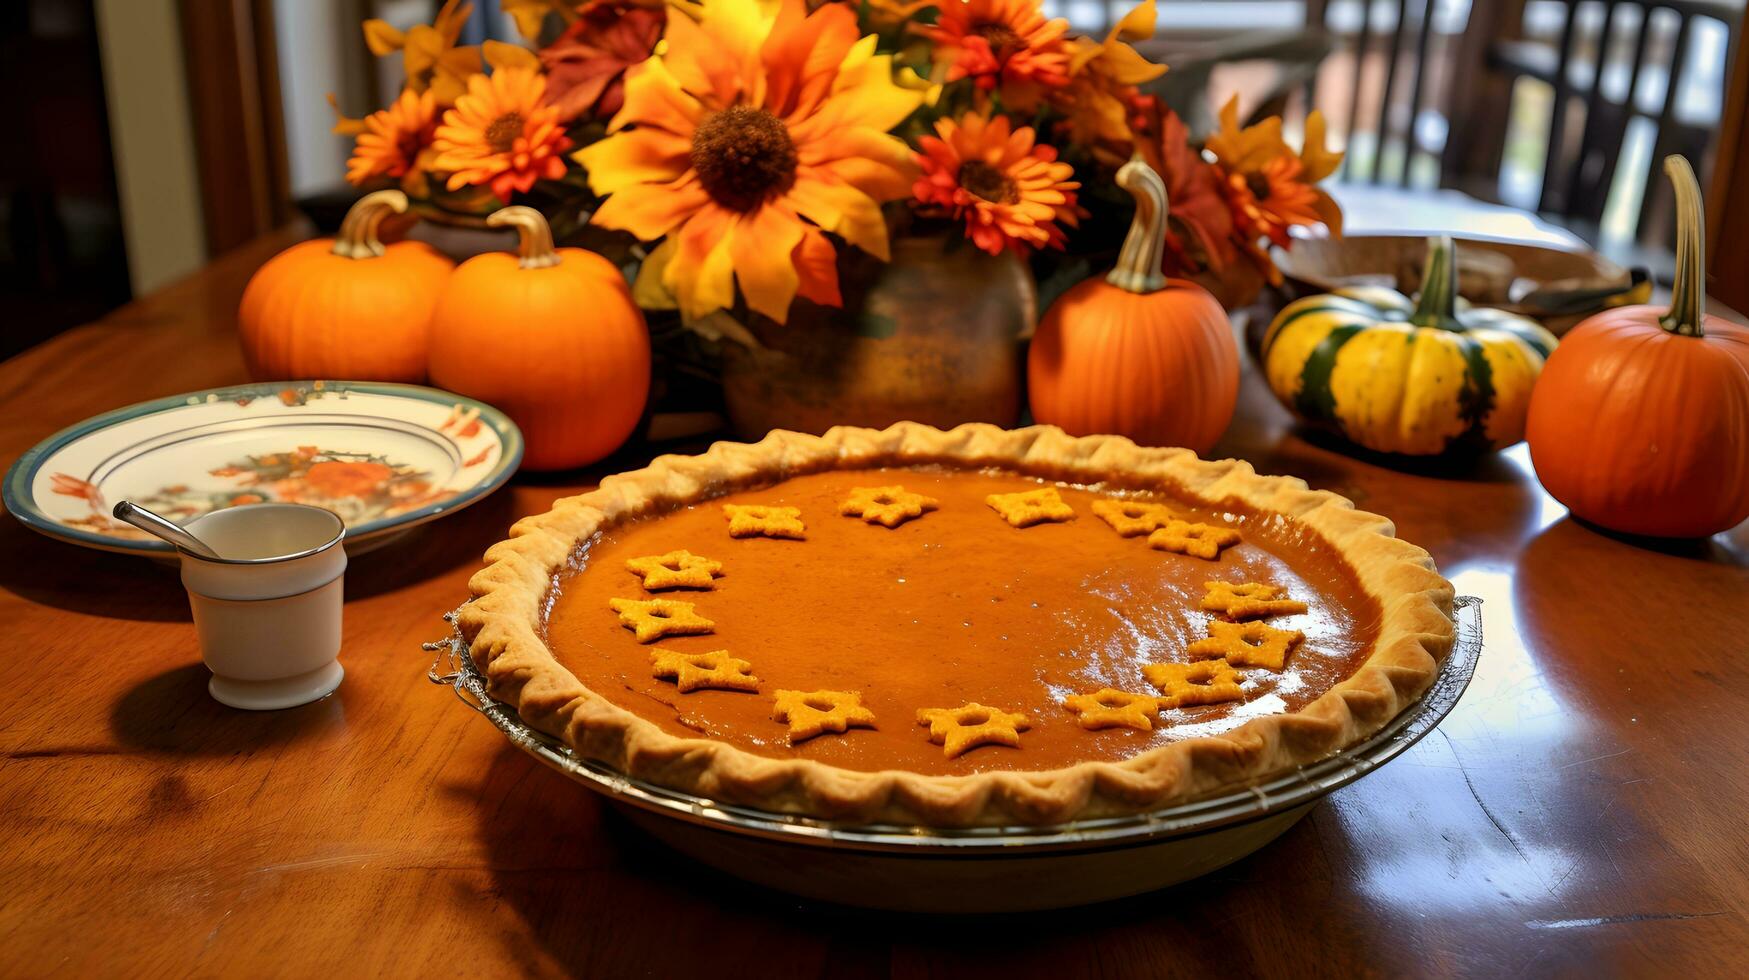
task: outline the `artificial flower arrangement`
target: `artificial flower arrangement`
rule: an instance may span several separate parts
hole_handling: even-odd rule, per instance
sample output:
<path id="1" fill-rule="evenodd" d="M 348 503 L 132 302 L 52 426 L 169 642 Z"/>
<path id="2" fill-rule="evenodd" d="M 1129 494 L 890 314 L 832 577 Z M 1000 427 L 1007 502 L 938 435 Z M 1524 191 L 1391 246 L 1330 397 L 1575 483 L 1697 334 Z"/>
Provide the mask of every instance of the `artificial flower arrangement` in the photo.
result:
<path id="1" fill-rule="evenodd" d="M 1163 177 L 1168 207 L 1162 272 L 1210 280 L 1278 278 L 1265 247 L 1290 247 L 1294 228 L 1341 229 L 1340 210 L 1318 184 L 1341 160 L 1323 147 L 1323 119 L 1311 112 L 1300 152 L 1285 143 L 1279 117 L 1242 128 L 1235 98 L 1221 110 L 1220 129 L 1198 146 L 1177 114 L 1138 88 L 1166 71 L 1130 46 L 1154 33 L 1154 1 L 1144 0 L 1102 39 L 1071 36 L 1066 20 L 1046 18 L 1038 0 L 501 0 L 533 48 L 496 42 L 457 46 L 470 4 L 448 0 L 432 24 L 399 31 L 376 19 L 363 26 L 372 53 L 402 58 L 407 83 L 394 104 L 360 119 L 342 118 L 336 130 L 357 137 L 346 177 L 362 189 L 398 187 L 426 214 L 479 217 L 510 204 L 528 204 L 545 214 L 560 238 L 583 230 L 620 232 L 637 302 L 647 309 L 677 309 L 689 323 L 726 312 L 785 322 L 798 300 L 841 306 L 840 253 L 848 247 L 884 261 L 898 229 L 946 225 L 985 253 L 1011 252 L 1045 267 L 1056 257 L 1112 251 L 1128 220 L 1129 195 L 1113 180 L 1118 167 L 1137 157 Z"/>

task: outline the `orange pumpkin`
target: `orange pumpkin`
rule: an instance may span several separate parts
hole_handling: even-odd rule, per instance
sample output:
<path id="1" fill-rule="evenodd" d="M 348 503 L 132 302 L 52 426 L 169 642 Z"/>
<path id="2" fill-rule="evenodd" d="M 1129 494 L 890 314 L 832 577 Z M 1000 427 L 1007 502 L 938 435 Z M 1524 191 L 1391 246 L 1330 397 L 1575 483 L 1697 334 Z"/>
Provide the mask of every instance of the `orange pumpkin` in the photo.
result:
<path id="1" fill-rule="evenodd" d="M 1167 201 L 1163 180 L 1143 162 L 1133 159 L 1119 170 L 1116 181 L 1136 198 L 1136 212 L 1115 268 L 1104 278 L 1089 279 L 1071 288 L 1050 307 L 1035 334 L 1028 358 L 1029 399 L 1034 418 L 1077 435 L 1121 433 L 1143 445 L 1188 447 L 1200 453 L 1212 447 L 1231 422 L 1240 378 L 1238 352 L 1226 312 L 1210 293 L 1188 280 L 1165 278 L 1160 271 L 1166 231 Z"/>
<path id="2" fill-rule="evenodd" d="M 475 256 L 457 268 L 443 291 L 434 316 L 430 372 L 433 383 L 500 407 L 519 425 L 527 442 L 523 467 L 538 471 L 577 467 L 608 456 L 630 436 L 643 413 L 650 382 L 650 344 L 644 320 L 619 270 L 601 256 L 576 248 L 554 249 L 548 222 L 534 209 L 512 205 L 491 214 L 488 225 L 515 228 L 520 236 L 519 256 L 498 252 Z"/>
<path id="3" fill-rule="evenodd" d="M 367 195 L 351 206 L 336 238 L 312 240 L 291 247 L 265 263 L 248 282 L 239 311 L 240 338 L 249 374 L 258 380 L 339 379 L 417 382 L 425 380 L 431 317 L 440 290 L 454 263 L 423 243 L 402 241 L 385 246 L 378 238 L 379 227 L 388 214 L 405 212 L 409 202 L 400 190 L 383 190 Z"/>
<path id="4" fill-rule="evenodd" d="M 1613 530 L 1650 536 L 1703 537 L 1735 526 L 1749 516 L 1749 328 L 1704 313 L 1703 213 L 1699 186 L 1686 159 L 1675 155 L 1665 159 L 1665 170 L 1675 185 L 1677 209 L 1677 269 L 1670 309 L 1641 305 L 1608 310 L 1585 320 L 1566 335 L 1547 364 L 1530 400 L 1527 434 L 1533 466 L 1545 489 L 1578 517 Z"/>

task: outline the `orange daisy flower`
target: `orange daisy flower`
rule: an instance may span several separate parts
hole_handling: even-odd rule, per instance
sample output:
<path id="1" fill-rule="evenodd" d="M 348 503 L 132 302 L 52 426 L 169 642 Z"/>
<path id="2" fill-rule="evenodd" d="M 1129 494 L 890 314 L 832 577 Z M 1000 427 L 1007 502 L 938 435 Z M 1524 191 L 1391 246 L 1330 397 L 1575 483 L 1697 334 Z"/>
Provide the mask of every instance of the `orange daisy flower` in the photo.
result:
<path id="1" fill-rule="evenodd" d="M 1031 108 L 1046 89 L 1067 85 L 1069 78 L 1069 48 L 1065 40 L 1069 24 L 1062 18 L 1046 19 L 1039 0 L 943 0 L 936 24 L 916 27 L 917 32 L 934 43 L 938 68 L 945 68 L 944 82 L 950 83 L 971 77 L 980 90 L 988 92 L 1000 86 L 1008 107 L 1025 111 Z"/>
<path id="2" fill-rule="evenodd" d="M 1291 244 L 1288 231 L 1291 226 L 1316 224 L 1322 220 L 1317 209 L 1318 191 L 1303 181 L 1304 166 L 1296 156 L 1281 156 L 1270 160 L 1254 173 L 1225 173 L 1223 190 L 1240 228 L 1255 237 L 1266 237 L 1284 249 Z"/>
<path id="3" fill-rule="evenodd" d="M 398 178 L 405 176 L 415 165 L 422 150 L 430 144 L 434 136 L 436 117 L 436 101 L 433 91 L 416 92 L 406 87 L 395 102 L 385 109 L 372 113 L 363 120 L 364 131 L 357 135 L 353 154 L 348 161 L 346 179 L 354 185 L 361 185 L 379 176 Z"/>
<path id="4" fill-rule="evenodd" d="M 964 218 L 968 235 L 978 247 L 994 255 L 1009 247 L 1024 255 L 1031 248 L 1049 246 L 1061 249 L 1066 239 L 1061 225 L 1075 226 L 1082 212 L 1078 206 L 1072 167 L 1057 160 L 1055 148 L 1035 142 L 1034 130 L 1026 126 L 1013 131 L 1006 115 L 989 119 L 969 112 L 957 122 L 943 117 L 934 124 L 938 137 L 922 136 L 917 161 L 923 173 L 912 189 L 918 202 L 947 209 L 955 218 Z"/>
<path id="5" fill-rule="evenodd" d="M 610 136 L 575 153 L 594 191 L 606 198 L 591 220 L 649 241 L 665 239 L 641 267 L 638 295 L 671 295 L 687 318 L 696 320 L 734 304 L 736 282 L 750 309 L 783 323 L 795 295 L 839 306 L 834 248 L 822 232 L 831 232 L 884 261 L 888 256 L 888 233 L 879 203 L 903 197 L 911 177 L 910 154 L 902 141 L 887 132 L 919 107 L 923 95 L 895 85 L 891 56 L 875 54 L 876 36 L 859 37 L 853 8 L 830 3 L 809 14 L 804 0 L 710 0 L 695 20 L 675 6 L 668 16 L 661 53 L 627 72 L 623 108 L 609 125 Z"/>
<path id="6" fill-rule="evenodd" d="M 1337 235 L 1341 229 L 1341 213 L 1332 198 L 1314 185 L 1335 170 L 1343 154 L 1328 152 L 1324 146 L 1324 119 L 1316 110 L 1308 116 L 1303 150 L 1297 154 L 1283 139 L 1281 117 L 1272 117 L 1251 127 L 1240 128 L 1237 99 L 1235 95 L 1220 111 L 1220 129 L 1205 142 L 1222 174 L 1222 188 L 1233 211 L 1236 230 L 1249 238 L 1253 249 L 1257 237 L 1266 237 L 1282 247 L 1289 246 L 1289 227 L 1324 223 Z"/>
<path id="7" fill-rule="evenodd" d="M 557 110 L 545 102 L 545 77 L 527 68 L 501 68 L 490 75 L 475 75 L 469 79 L 468 90 L 445 115 L 432 143 L 439 154 L 433 166 L 451 173 L 447 186 L 451 192 L 470 185 L 488 184 L 499 199 L 508 203 L 513 192 L 527 192 L 538 178 L 560 179 L 567 168 L 562 153 L 573 145 L 559 124 Z"/>

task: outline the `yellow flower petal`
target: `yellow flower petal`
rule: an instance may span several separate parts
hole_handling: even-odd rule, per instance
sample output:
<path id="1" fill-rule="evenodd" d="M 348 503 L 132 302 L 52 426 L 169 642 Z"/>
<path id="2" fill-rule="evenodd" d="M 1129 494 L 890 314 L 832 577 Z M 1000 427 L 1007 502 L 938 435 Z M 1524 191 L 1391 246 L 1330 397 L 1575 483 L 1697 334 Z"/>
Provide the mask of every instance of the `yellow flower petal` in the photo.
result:
<path id="1" fill-rule="evenodd" d="M 1150 61 L 1128 45 L 1115 41 L 1106 51 L 1099 69 L 1121 85 L 1139 85 L 1159 77 L 1167 72 L 1167 66 Z"/>
<path id="2" fill-rule="evenodd" d="M 552 13 L 558 13 L 567 24 L 575 20 L 577 16 L 574 4 L 563 0 L 501 0 L 501 11 L 513 18 L 520 33 L 529 41 L 537 41 L 542 31 L 546 17 Z"/>
<path id="3" fill-rule="evenodd" d="M 688 319 L 699 319 L 713 311 L 731 306 L 734 298 L 733 267 L 728 240 L 735 215 L 711 202 L 698 209 L 678 232 L 679 244 L 678 254 L 669 264 L 663 279 L 664 285 L 676 294 L 682 315 Z"/>
<path id="4" fill-rule="evenodd" d="M 607 228 L 626 231 L 643 241 L 654 241 L 668 234 L 695 212 L 711 202 L 693 174 L 689 172 L 678 180 L 663 184 L 635 184 L 618 191 L 607 198 L 592 216 L 591 223 Z"/>
<path id="5" fill-rule="evenodd" d="M 331 132 L 337 135 L 356 136 L 365 132 L 367 128 L 365 119 L 347 117 L 339 107 L 337 97 L 332 93 L 328 93 L 327 98 L 329 104 L 336 117 L 336 122 Z"/>
<path id="6" fill-rule="evenodd" d="M 814 141 L 798 147 L 798 162 L 803 166 L 819 167 L 865 192 L 878 201 L 907 197 L 917 173 L 910 149 L 896 137 L 866 129 L 846 129 L 828 138 Z"/>
<path id="7" fill-rule="evenodd" d="M 648 310 L 672 310 L 678 308 L 678 302 L 673 293 L 662 283 L 668 266 L 678 252 L 678 239 L 672 237 L 665 240 L 647 255 L 640 267 L 632 288 L 633 299 L 638 307 Z"/>
<path id="8" fill-rule="evenodd" d="M 889 258 L 887 229 L 879 205 L 864 192 L 826 172 L 809 167 L 798 170 L 795 183 L 782 199 L 813 222 L 883 261 Z"/>
<path id="9" fill-rule="evenodd" d="M 1317 183 L 1334 172 L 1343 160 L 1343 153 L 1328 151 L 1325 144 L 1326 122 L 1320 111 L 1314 110 L 1307 117 L 1301 158 L 1304 165 L 1303 179 L 1309 183 Z M 1340 232 L 1340 219 L 1338 211 L 1338 220 L 1333 230 Z"/>
<path id="10" fill-rule="evenodd" d="M 1260 172 L 1269 161 L 1281 156 L 1293 154 L 1281 137 L 1281 118 L 1272 117 L 1250 127 L 1241 128 L 1238 117 L 1238 97 L 1236 93 L 1220 110 L 1220 130 L 1209 136 L 1205 144 L 1230 172 L 1250 174 Z"/>
<path id="11" fill-rule="evenodd" d="M 597 195 L 610 195 L 636 184 L 673 181 L 688 170 L 689 141 L 658 128 L 640 128 L 621 132 L 583 148 L 572 155 L 573 159 L 587 170 L 590 187 Z"/>
<path id="12" fill-rule="evenodd" d="M 698 100 L 685 91 L 665 60 L 653 58 L 628 70 L 625 79 L 624 106 L 610 123 L 610 131 L 617 131 L 632 123 L 642 127 L 658 127 L 689 138 L 706 112 Z"/>
<path id="13" fill-rule="evenodd" d="M 785 119 L 801 117 L 811 114 L 827 93 L 835 71 L 843 64 L 858 40 L 855 9 L 847 5 L 827 4 L 811 14 L 800 4 L 784 4 L 761 48 L 760 56 L 768 88 L 761 103 L 768 111 Z"/>
<path id="14" fill-rule="evenodd" d="M 749 308 L 780 323 L 785 322 L 788 310 L 799 285 L 799 275 L 792 261 L 792 253 L 802 239 L 804 226 L 797 216 L 783 208 L 767 206 L 741 217 L 729 236 L 730 253 L 738 282 Z"/>
<path id="15" fill-rule="evenodd" d="M 1155 0 L 1144 0 L 1123 17 L 1106 38 L 1108 43 L 1118 40 L 1134 42 L 1151 38 L 1154 34 L 1157 20 Z"/>
<path id="16" fill-rule="evenodd" d="M 791 256 L 799 276 L 797 294 L 821 305 L 842 307 L 843 303 L 839 288 L 836 264 L 836 251 L 824 233 L 814 226 L 803 226 L 803 238 Z"/>
<path id="17" fill-rule="evenodd" d="M 473 3 L 463 3 L 459 0 L 446 0 L 433 22 L 432 26 L 444 41 L 445 46 L 453 46 L 458 39 L 462 28 L 471 16 L 473 8 Z"/>
<path id="18" fill-rule="evenodd" d="M 384 20 L 372 18 L 363 22 L 362 28 L 367 47 L 374 56 L 381 57 L 386 56 L 402 49 L 405 43 L 405 34 Z"/>
<path id="19" fill-rule="evenodd" d="M 541 62 L 536 54 L 523 46 L 487 39 L 481 47 L 485 62 L 495 69 L 510 68 L 525 68 L 537 71 L 541 69 Z"/>
<path id="20" fill-rule="evenodd" d="M 449 46 L 435 29 L 428 25 L 414 25 L 405 33 L 402 46 L 404 66 L 408 77 L 408 84 L 413 85 L 423 73 L 434 66 Z"/>
<path id="21" fill-rule="evenodd" d="M 670 15 L 663 37 L 667 45 L 662 60 L 687 92 L 711 102 L 714 107 L 725 107 L 743 100 L 756 106 L 763 103 L 763 74 L 759 69 L 759 52 L 768 22 L 755 0 L 713 0 L 704 6 L 702 19 L 696 23 L 686 16 Z"/>

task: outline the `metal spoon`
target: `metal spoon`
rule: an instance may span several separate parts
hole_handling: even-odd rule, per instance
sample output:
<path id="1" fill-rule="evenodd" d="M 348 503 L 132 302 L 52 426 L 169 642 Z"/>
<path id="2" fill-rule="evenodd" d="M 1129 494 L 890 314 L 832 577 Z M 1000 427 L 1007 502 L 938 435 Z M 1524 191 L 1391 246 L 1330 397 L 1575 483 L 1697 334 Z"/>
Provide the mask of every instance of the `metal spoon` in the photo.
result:
<path id="1" fill-rule="evenodd" d="M 178 548 L 204 558 L 217 559 L 221 557 L 209 546 L 180 526 L 160 515 L 129 500 L 123 500 L 115 505 L 112 512 L 114 517 L 170 543 Z"/>

